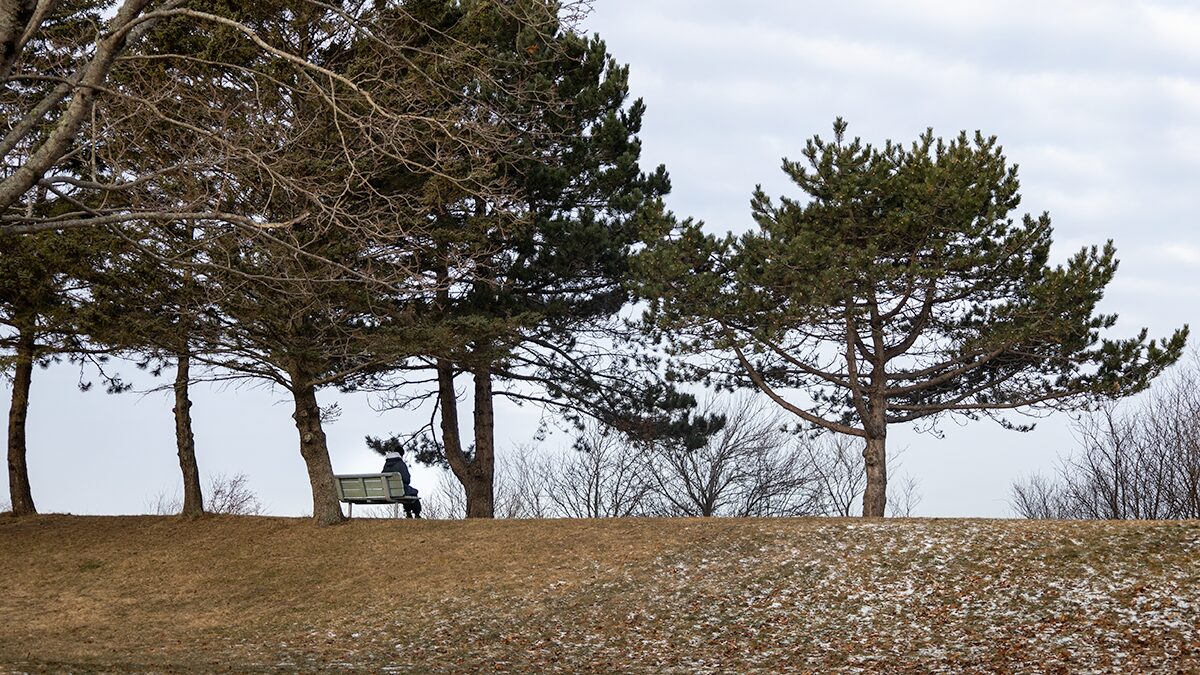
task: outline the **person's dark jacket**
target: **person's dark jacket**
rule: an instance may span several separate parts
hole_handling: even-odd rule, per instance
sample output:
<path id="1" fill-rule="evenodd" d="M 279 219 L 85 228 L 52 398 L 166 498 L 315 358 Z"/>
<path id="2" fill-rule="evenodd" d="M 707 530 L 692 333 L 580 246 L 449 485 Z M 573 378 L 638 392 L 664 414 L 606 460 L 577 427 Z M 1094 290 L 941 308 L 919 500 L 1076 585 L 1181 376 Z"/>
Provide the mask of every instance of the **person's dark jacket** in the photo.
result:
<path id="1" fill-rule="evenodd" d="M 394 457 L 386 459 L 381 473 L 400 473 L 405 487 L 411 483 L 411 478 L 409 470 L 402 457 Z"/>

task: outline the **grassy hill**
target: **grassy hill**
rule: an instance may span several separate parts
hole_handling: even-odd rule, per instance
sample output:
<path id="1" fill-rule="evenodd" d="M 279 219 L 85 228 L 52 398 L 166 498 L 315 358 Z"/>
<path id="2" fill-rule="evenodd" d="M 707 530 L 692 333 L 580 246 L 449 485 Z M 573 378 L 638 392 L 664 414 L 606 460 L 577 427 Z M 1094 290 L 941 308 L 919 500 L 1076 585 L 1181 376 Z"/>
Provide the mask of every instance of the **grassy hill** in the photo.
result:
<path id="1" fill-rule="evenodd" d="M 294 519 L 39 516 L 31 519 L 0 518 L 0 672 L 116 672 L 358 670 L 369 672 L 877 672 L 1200 672 L 1200 523 L 1117 523 L 944 520 L 683 520 L 647 519 L 466 522 L 362 520 L 324 530 Z"/>

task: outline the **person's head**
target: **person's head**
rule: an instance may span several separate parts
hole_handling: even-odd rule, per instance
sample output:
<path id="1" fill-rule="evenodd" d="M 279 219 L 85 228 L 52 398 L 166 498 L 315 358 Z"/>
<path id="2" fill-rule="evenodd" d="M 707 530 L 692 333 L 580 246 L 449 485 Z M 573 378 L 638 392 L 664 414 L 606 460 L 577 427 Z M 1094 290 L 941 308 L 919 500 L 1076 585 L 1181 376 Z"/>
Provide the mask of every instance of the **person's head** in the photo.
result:
<path id="1" fill-rule="evenodd" d="M 399 458 L 403 456 L 403 448 L 398 448 L 400 449 L 390 450 L 385 453 L 385 459 Z"/>

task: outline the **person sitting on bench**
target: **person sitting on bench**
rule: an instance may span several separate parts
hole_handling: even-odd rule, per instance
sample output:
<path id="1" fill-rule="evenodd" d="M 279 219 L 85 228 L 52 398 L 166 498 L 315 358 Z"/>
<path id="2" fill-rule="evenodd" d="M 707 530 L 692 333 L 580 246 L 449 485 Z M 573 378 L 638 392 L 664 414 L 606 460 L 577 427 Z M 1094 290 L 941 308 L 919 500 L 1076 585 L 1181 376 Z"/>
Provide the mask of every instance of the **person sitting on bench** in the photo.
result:
<path id="1" fill-rule="evenodd" d="M 403 482 L 406 495 L 416 497 L 419 491 L 411 485 L 411 477 L 409 469 L 403 459 L 403 448 L 385 452 L 385 462 L 381 473 L 400 473 Z M 405 513 L 407 518 L 420 518 L 421 505 L 419 500 L 414 503 L 403 503 Z"/>

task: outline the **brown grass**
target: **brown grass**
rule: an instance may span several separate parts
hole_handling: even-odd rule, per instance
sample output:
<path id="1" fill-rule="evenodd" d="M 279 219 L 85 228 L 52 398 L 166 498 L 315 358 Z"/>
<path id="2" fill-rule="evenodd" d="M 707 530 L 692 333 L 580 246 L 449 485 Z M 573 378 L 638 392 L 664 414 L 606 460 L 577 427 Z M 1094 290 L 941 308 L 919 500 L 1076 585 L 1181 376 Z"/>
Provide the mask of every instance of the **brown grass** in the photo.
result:
<path id="1" fill-rule="evenodd" d="M 463 522 L 448 521 L 359 520 L 319 530 L 302 520 L 253 517 L 203 518 L 42 516 L 0 519 L 0 672 L 354 671 L 379 672 L 781 672 L 1089 672 L 1200 672 L 1200 523 L 1049 523 L 1022 521 L 913 520 L 866 523 L 855 520 L 670 520 L 648 519 Z"/>

